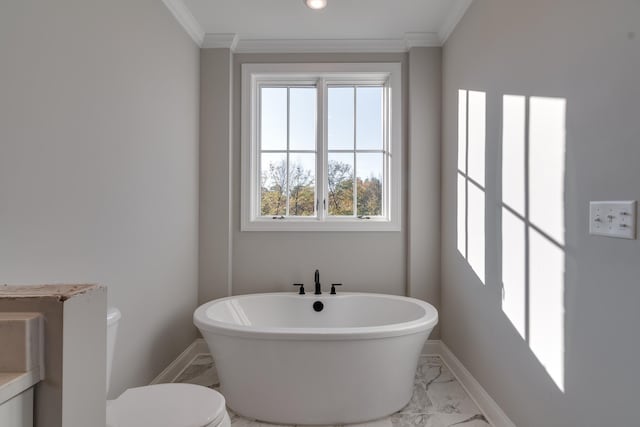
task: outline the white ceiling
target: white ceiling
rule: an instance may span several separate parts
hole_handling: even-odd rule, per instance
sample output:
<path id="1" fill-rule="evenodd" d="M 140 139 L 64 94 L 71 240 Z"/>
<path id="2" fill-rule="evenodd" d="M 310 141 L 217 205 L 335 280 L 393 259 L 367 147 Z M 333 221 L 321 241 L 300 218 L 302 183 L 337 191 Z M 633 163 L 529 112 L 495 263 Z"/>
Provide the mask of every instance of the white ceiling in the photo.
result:
<path id="1" fill-rule="evenodd" d="M 229 35 L 235 35 L 233 42 L 276 40 L 293 42 L 310 41 L 334 41 L 391 40 L 414 40 L 413 45 L 439 45 L 447 38 L 470 4 L 472 0 L 329 0 L 326 9 L 318 11 L 311 10 L 304 5 L 302 0 L 163 0 L 191 35 L 201 45 L 203 39 L 206 48 L 208 38 L 213 45 L 222 40 L 230 40 Z"/>

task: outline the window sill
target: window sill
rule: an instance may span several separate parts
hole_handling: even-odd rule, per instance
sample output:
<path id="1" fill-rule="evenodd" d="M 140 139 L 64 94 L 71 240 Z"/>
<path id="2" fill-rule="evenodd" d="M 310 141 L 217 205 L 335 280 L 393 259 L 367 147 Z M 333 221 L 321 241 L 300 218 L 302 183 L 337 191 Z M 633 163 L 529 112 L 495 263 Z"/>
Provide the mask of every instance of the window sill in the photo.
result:
<path id="1" fill-rule="evenodd" d="M 259 231 L 296 232 L 401 232 L 401 224 L 383 219 L 376 219 L 362 220 L 358 219 L 350 220 L 337 220 L 319 221 L 311 219 L 307 220 L 278 220 L 266 219 L 242 222 L 241 231 Z"/>

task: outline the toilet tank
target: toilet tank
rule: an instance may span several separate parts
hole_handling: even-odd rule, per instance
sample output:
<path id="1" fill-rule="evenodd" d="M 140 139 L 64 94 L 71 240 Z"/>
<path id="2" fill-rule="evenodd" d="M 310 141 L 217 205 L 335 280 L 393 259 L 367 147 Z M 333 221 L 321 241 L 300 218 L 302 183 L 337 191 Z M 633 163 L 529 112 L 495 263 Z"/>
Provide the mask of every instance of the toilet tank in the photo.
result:
<path id="1" fill-rule="evenodd" d="M 110 307 L 107 311 L 107 339 L 106 372 L 106 391 L 108 392 L 110 387 L 111 371 L 117 333 L 119 321 L 121 317 L 121 313 L 116 307 Z"/>

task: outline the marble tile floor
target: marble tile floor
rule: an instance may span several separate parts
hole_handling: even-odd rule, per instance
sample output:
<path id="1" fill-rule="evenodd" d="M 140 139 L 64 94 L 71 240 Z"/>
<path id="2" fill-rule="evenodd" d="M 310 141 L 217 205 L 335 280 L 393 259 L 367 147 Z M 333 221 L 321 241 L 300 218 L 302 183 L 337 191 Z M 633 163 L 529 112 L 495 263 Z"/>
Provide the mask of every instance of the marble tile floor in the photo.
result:
<path id="1" fill-rule="evenodd" d="M 421 356 L 414 383 L 414 393 L 411 400 L 405 408 L 387 418 L 362 424 L 353 424 L 348 427 L 486 427 L 490 425 L 479 409 L 447 367 L 438 356 Z M 219 388 L 219 381 L 211 354 L 197 354 L 187 367 L 178 376 L 174 382 L 197 384 L 217 389 Z M 232 423 L 232 427 L 282 427 L 271 424 L 245 418 L 228 410 Z"/>

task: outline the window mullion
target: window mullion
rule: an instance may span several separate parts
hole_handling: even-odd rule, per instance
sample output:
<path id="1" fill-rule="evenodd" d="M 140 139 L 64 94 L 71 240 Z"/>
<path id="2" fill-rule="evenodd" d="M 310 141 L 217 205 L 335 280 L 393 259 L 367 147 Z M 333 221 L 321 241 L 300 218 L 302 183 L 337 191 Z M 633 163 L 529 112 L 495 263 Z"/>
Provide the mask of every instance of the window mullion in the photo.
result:
<path id="1" fill-rule="evenodd" d="M 253 195 L 252 199 L 255 204 L 251 216 L 257 218 L 261 216 L 262 210 L 261 204 L 262 192 L 262 183 L 261 179 L 262 163 L 262 137 L 261 132 L 262 110 L 261 85 L 256 85 L 255 94 L 256 102 L 252 107 L 252 114 L 255 114 L 254 120 L 255 124 L 254 128 L 252 130 L 255 141 L 255 153 L 252 157 L 256 165 L 256 169 L 252 171 L 253 185 L 255 185 L 257 190 Z"/>
<path id="2" fill-rule="evenodd" d="M 327 88 L 325 79 L 321 78 L 317 84 L 317 100 L 316 129 L 317 133 L 316 142 L 316 207 L 318 220 L 325 221 L 326 212 L 325 208 L 326 204 L 327 184 L 326 180 L 327 178 L 328 156 L 327 149 L 327 116 L 328 112 L 327 101 Z"/>
<path id="3" fill-rule="evenodd" d="M 353 111 L 353 156 L 354 159 L 353 164 L 354 165 L 353 178 L 353 217 L 358 217 L 357 206 L 357 155 L 356 151 L 357 131 L 357 88 L 355 85 L 353 88 L 353 94 L 354 98 L 353 103 L 354 106 Z"/>
<path id="4" fill-rule="evenodd" d="M 289 175 L 290 167 L 290 130 L 290 89 L 291 88 L 287 87 L 287 128 L 286 161 L 286 169 L 285 173 L 286 179 L 286 186 L 285 184 L 286 192 L 286 196 L 285 217 L 290 215 L 289 209 L 290 203 L 289 197 L 290 197 L 289 185 L 290 179 Z"/>
<path id="5" fill-rule="evenodd" d="M 391 118 L 389 111 L 389 101 L 388 97 L 389 89 L 389 83 L 387 80 L 383 87 L 382 103 L 383 101 L 382 112 L 383 116 L 382 120 L 383 134 L 383 176 L 385 189 L 383 189 L 382 200 L 382 213 L 388 220 L 391 216 L 391 213 L 389 195 L 391 194 L 391 146 L 389 130 L 389 125 Z"/>

